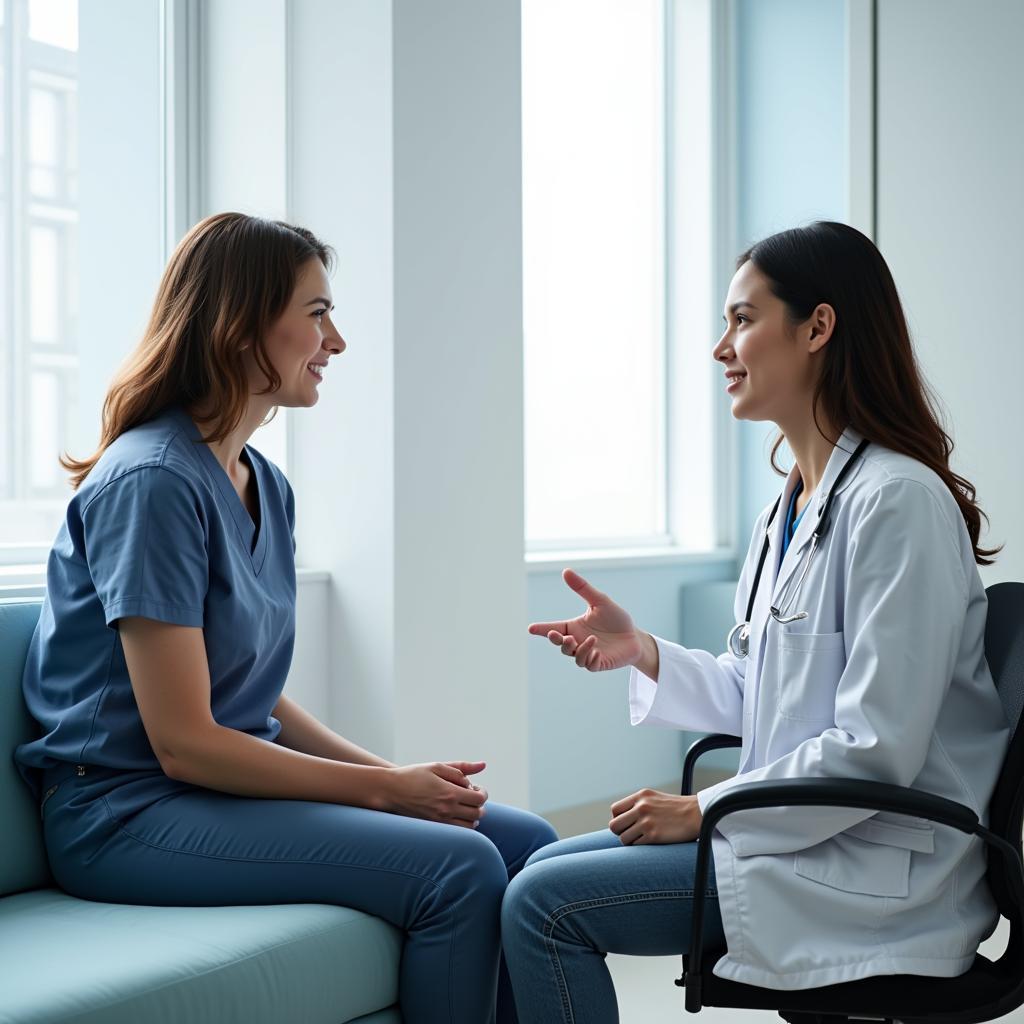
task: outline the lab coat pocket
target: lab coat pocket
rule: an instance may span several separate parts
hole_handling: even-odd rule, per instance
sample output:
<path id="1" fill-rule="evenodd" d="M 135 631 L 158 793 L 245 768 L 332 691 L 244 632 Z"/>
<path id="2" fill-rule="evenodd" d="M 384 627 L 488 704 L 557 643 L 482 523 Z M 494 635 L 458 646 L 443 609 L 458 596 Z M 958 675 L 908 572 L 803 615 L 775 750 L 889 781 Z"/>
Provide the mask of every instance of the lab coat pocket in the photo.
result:
<path id="1" fill-rule="evenodd" d="M 910 849 L 868 841 L 846 832 L 795 854 L 793 869 L 796 874 L 826 886 L 847 892 L 883 897 L 907 897 L 909 890 Z"/>
<path id="2" fill-rule="evenodd" d="M 805 722 L 834 723 L 836 693 L 839 680 L 845 666 L 844 633 L 813 634 L 782 632 L 779 639 L 778 713 L 784 718 Z"/>

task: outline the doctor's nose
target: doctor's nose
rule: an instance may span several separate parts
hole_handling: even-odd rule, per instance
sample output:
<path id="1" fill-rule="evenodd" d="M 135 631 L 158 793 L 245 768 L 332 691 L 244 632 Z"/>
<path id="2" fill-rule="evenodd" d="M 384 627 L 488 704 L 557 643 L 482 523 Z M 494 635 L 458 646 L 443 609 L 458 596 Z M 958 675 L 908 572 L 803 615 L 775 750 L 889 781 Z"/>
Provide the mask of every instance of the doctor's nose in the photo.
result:
<path id="1" fill-rule="evenodd" d="M 714 346 L 712 352 L 712 356 L 716 361 L 727 362 L 734 354 L 732 346 L 728 339 L 728 330 L 726 330 Z"/>

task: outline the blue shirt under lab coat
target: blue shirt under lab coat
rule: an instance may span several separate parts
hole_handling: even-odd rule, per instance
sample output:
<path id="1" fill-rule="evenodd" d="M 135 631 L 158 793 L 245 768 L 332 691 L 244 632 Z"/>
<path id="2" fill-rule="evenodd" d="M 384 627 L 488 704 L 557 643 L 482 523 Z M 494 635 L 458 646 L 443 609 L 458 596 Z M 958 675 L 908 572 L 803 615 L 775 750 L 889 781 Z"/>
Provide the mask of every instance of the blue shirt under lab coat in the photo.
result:
<path id="1" fill-rule="evenodd" d="M 134 698 L 117 627 L 120 617 L 134 616 L 203 629 L 210 674 L 212 715 L 219 724 L 273 742 L 281 727 L 271 713 L 284 687 L 293 652 L 295 596 L 293 493 L 281 471 L 252 447 L 244 448 L 259 492 L 259 525 L 254 523 L 224 470 L 185 411 L 176 407 L 118 437 L 105 451 L 70 503 L 47 564 L 47 592 L 22 679 L 25 700 L 41 731 L 40 738 L 19 747 L 15 756 L 25 778 L 38 790 L 41 770 L 81 764 L 128 772 L 161 773 Z"/>

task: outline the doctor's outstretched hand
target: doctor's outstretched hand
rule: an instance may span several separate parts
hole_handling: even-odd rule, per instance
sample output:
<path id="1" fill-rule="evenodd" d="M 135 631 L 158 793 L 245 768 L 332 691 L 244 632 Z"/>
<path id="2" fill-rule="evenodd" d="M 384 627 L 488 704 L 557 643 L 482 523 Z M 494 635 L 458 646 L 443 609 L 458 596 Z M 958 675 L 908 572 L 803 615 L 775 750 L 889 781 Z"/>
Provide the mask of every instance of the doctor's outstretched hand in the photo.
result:
<path id="1" fill-rule="evenodd" d="M 574 658 L 578 666 L 593 672 L 611 670 L 635 665 L 652 678 L 657 679 L 657 649 L 651 637 L 635 628 L 632 618 L 626 611 L 572 570 L 564 569 L 563 576 L 565 583 L 587 603 L 587 611 L 575 619 L 530 624 L 528 630 L 531 635 L 545 636 L 567 656 Z"/>

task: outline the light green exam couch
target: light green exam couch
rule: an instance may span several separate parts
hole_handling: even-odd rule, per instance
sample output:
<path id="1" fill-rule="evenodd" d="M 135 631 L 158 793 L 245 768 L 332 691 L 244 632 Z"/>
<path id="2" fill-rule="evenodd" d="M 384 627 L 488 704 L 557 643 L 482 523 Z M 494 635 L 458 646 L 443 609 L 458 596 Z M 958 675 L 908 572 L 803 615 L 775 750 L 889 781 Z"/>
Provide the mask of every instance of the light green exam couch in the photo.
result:
<path id="1" fill-rule="evenodd" d="M 168 908 L 102 904 L 75 899 L 54 887 L 44 850 L 39 811 L 13 762 L 14 747 L 32 736 L 34 727 L 21 696 L 22 666 L 41 606 L 39 601 L 13 600 L 0 602 L 0 1024 L 165 1024 L 399 1024 L 397 985 L 402 933 L 381 920 L 347 908 L 315 904 L 211 908 Z"/>

